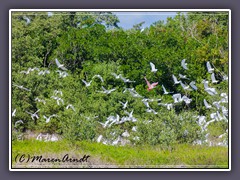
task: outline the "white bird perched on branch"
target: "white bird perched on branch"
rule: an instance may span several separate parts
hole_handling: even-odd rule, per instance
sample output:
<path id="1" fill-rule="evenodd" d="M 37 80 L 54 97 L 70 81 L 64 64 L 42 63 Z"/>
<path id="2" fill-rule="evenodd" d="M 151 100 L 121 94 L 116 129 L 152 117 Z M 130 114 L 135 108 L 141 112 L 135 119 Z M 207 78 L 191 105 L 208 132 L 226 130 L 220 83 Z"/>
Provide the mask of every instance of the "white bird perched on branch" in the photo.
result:
<path id="1" fill-rule="evenodd" d="M 162 87 L 165 95 L 166 94 L 170 94 L 174 92 L 170 92 L 166 91 L 165 87 L 164 86 L 163 84 Z"/>
<path id="2" fill-rule="evenodd" d="M 123 105 L 123 109 L 126 109 L 127 107 L 128 101 L 127 101 L 124 103 L 120 101 L 118 102 L 121 103 Z"/>
<path id="3" fill-rule="evenodd" d="M 208 104 L 209 103 L 205 100 L 207 99 L 204 99 L 204 104 L 207 109 L 213 108 L 212 107 L 212 106 Z"/>
<path id="4" fill-rule="evenodd" d="M 195 86 L 195 81 L 192 81 L 192 83 L 191 81 L 189 85 L 195 90 L 197 90 L 198 89 L 196 85 Z"/>
<path id="5" fill-rule="evenodd" d="M 98 75 L 94 75 L 92 78 L 92 79 L 96 77 L 100 79 L 102 83 L 103 81 L 104 83 L 104 81 L 101 75 L 97 74 Z"/>
<path id="6" fill-rule="evenodd" d="M 48 117 L 47 118 L 44 114 L 43 116 L 45 120 L 46 118 L 46 123 L 50 123 L 49 122 L 52 117 L 58 117 L 56 116 L 58 115 L 54 114 L 52 115 Z"/>
<path id="7" fill-rule="evenodd" d="M 178 81 L 175 75 L 172 75 L 172 77 L 174 81 L 174 85 L 177 84 L 181 83 L 179 82 L 181 81 Z"/>
<path id="8" fill-rule="evenodd" d="M 34 117 L 36 117 L 38 120 L 39 118 L 40 117 L 36 114 L 41 110 L 39 108 L 36 112 L 32 113 L 31 113 L 27 111 L 26 112 L 31 115 L 31 117 L 34 121 Z"/>
<path id="9" fill-rule="evenodd" d="M 217 83 L 218 82 L 215 77 L 215 75 L 216 74 L 212 73 L 211 76 L 212 83 Z"/>
<path id="10" fill-rule="evenodd" d="M 149 108 L 147 108 L 146 111 L 147 112 L 155 114 L 155 115 L 159 113 L 154 110 L 155 109 Z"/>
<path id="11" fill-rule="evenodd" d="M 89 82 L 87 82 L 84 80 L 81 81 L 87 86 L 85 87 L 89 87 L 91 85 L 92 81 L 92 80 Z"/>
<path id="12" fill-rule="evenodd" d="M 214 70 L 214 68 L 212 68 L 210 63 L 209 60 L 206 64 L 207 68 L 209 73 L 212 73 Z"/>
<path id="13" fill-rule="evenodd" d="M 65 71 L 67 70 L 64 66 L 64 65 L 59 63 L 58 59 L 56 58 L 55 60 L 56 64 L 58 67 L 59 68 L 60 68 Z"/>
<path id="14" fill-rule="evenodd" d="M 75 110 L 75 109 L 73 105 L 72 104 L 68 104 L 66 107 L 66 109 L 67 109 L 71 108 L 74 112 Z"/>
<path id="15" fill-rule="evenodd" d="M 15 86 L 19 88 L 27 91 L 31 91 L 31 90 L 26 88 L 21 85 L 21 86 L 13 84 L 13 86 Z"/>
<path id="16" fill-rule="evenodd" d="M 97 91 L 99 92 L 107 94 L 109 94 L 117 89 L 115 88 L 108 90 L 106 89 L 102 86 L 103 91 Z"/>
<path id="17" fill-rule="evenodd" d="M 186 70 L 188 70 L 187 65 L 187 63 L 185 63 L 186 59 L 183 59 L 181 62 L 181 66 Z"/>
<path id="18" fill-rule="evenodd" d="M 156 73 L 158 69 L 155 68 L 155 65 L 151 62 L 150 61 L 151 71 L 152 72 Z"/>
<path id="19" fill-rule="evenodd" d="M 14 111 L 12 112 L 12 116 L 13 118 L 16 114 L 16 109 L 14 109 Z"/>

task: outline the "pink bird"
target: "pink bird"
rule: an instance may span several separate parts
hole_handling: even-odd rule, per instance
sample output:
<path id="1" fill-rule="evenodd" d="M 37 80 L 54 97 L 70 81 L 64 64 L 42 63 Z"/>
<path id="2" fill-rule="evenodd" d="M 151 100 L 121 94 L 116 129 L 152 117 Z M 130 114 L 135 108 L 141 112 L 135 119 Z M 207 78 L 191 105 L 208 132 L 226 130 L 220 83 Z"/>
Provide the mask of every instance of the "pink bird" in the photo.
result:
<path id="1" fill-rule="evenodd" d="M 145 79 L 148 86 L 147 90 L 149 91 L 153 89 L 154 88 L 156 88 L 154 87 L 158 85 L 158 82 L 157 82 L 150 84 L 148 80 L 147 81 L 146 77 L 143 78 Z"/>

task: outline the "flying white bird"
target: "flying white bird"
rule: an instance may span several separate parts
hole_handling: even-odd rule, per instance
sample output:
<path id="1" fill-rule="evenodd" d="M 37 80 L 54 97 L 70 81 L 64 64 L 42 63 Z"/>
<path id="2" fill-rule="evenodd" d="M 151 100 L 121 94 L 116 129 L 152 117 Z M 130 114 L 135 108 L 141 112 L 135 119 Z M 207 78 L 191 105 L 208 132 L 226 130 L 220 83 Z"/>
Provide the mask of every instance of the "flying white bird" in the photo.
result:
<path id="1" fill-rule="evenodd" d="M 39 72 L 38 75 L 41 75 L 50 74 L 50 71 L 48 70 L 43 70 Z"/>
<path id="2" fill-rule="evenodd" d="M 186 75 L 179 74 L 179 77 L 182 79 L 190 79 L 186 77 Z"/>
<path id="3" fill-rule="evenodd" d="M 228 116 L 228 109 L 226 107 L 222 106 L 222 112 L 224 116 Z"/>
<path id="4" fill-rule="evenodd" d="M 16 109 L 14 109 L 14 111 L 12 112 L 12 116 L 13 118 L 16 114 Z"/>
<path id="5" fill-rule="evenodd" d="M 92 79 L 96 77 L 99 78 L 103 83 L 104 81 L 101 75 L 97 74 L 98 75 L 94 75 L 92 78 Z"/>
<path id="6" fill-rule="evenodd" d="M 123 76 L 120 74 L 118 75 L 114 73 L 110 73 L 117 79 L 119 79 L 119 78 Z"/>
<path id="7" fill-rule="evenodd" d="M 164 103 L 166 104 L 162 103 L 158 103 L 158 105 L 161 105 L 167 107 L 168 110 L 171 110 L 173 108 L 173 104 L 171 103 Z"/>
<path id="8" fill-rule="evenodd" d="M 222 77 L 223 79 L 223 81 L 228 81 L 228 76 L 224 74 Z"/>
<path id="9" fill-rule="evenodd" d="M 67 109 L 71 108 L 74 112 L 75 110 L 75 109 L 73 105 L 72 104 L 68 104 L 66 107 L 66 109 Z"/>
<path id="10" fill-rule="evenodd" d="M 220 109 L 221 107 L 220 102 L 215 101 L 212 103 L 215 107 L 216 106 L 217 109 Z"/>
<path id="11" fill-rule="evenodd" d="M 97 142 L 100 143 L 103 137 L 102 135 L 99 135 L 98 139 L 97 137 Z"/>
<path id="12" fill-rule="evenodd" d="M 170 92 L 166 91 L 165 87 L 164 86 L 163 84 L 162 86 L 164 93 L 165 94 L 169 94 L 174 92 Z"/>
<path id="13" fill-rule="evenodd" d="M 186 90 L 191 90 L 189 86 L 190 85 L 186 85 L 181 82 L 183 81 L 180 81 L 180 83 L 183 89 Z"/>
<path id="14" fill-rule="evenodd" d="M 147 108 L 146 111 L 147 112 L 155 114 L 158 114 L 158 112 L 157 112 L 153 109 L 151 108 Z"/>
<path id="15" fill-rule="evenodd" d="M 87 86 L 85 87 L 89 87 L 91 85 L 92 81 L 92 80 L 89 82 L 87 82 L 84 80 L 81 81 Z"/>
<path id="16" fill-rule="evenodd" d="M 217 94 L 218 94 L 215 89 L 216 88 L 210 88 L 208 85 L 208 81 L 204 80 L 201 82 L 204 83 L 204 87 L 206 92 L 207 92 L 211 95 L 213 96 Z"/>
<path id="17" fill-rule="evenodd" d="M 26 88 L 21 85 L 21 86 L 13 84 L 13 86 L 15 86 L 19 88 L 27 91 L 31 91 L 31 90 Z"/>
<path id="18" fill-rule="evenodd" d="M 129 137 L 130 135 L 126 129 L 124 133 L 122 133 L 123 138 L 124 137 Z"/>
<path id="19" fill-rule="evenodd" d="M 19 73 L 29 74 L 31 69 L 32 68 L 28 68 L 28 70 L 26 71 L 22 71 Z"/>
<path id="20" fill-rule="evenodd" d="M 206 64 L 209 74 L 210 72 L 211 74 L 214 70 L 214 67 L 213 69 L 208 61 Z"/>
<path id="21" fill-rule="evenodd" d="M 143 28 L 139 31 L 142 33 L 143 32 L 145 28 Z"/>
<path id="22" fill-rule="evenodd" d="M 207 109 L 213 108 L 212 107 L 212 106 L 208 104 L 209 103 L 205 100 L 207 99 L 204 99 L 204 104 Z"/>
<path id="23" fill-rule="evenodd" d="M 46 123 L 50 123 L 49 122 L 52 117 L 58 117 L 56 116 L 58 115 L 54 114 L 52 115 L 48 117 L 47 118 L 44 114 L 43 116 L 45 120 L 46 118 Z"/>
<path id="24" fill-rule="evenodd" d="M 137 131 L 137 127 L 135 126 L 133 126 L 132 129 L 132 131 L 136 132 Z"/>
<path id="25" fill-rule="evenodd" d="M 179 93 L 175 94 L 173 94 L 172 97 L 174 99 L 174 103 L 177 103 L 182 101 L 181 94 Z"/>
<path id="26" fill-rule="evenodd" d="M 158 82 L 157 82 L 150 84 L 148 80 L 147 80 L 145 76 L 144 78 L 146 82 L 148 87 L 147 90 L 149 91 L 153 89 L 154 88 L 156 88 L 154 87 L 158 85 Z"/>
<path id="27" fill-rule="evenodd" d="M 130 113 L 126 111 L 124 111 L 127 115 L 128 113 L 128 117 L 126 118 L 130 121 L 135 122 L 138 120 L 134 117 L 133 116 L 133 111 L 134 111 L 133 109 Z"/>
<path id="28" fill-rule="evenodd" d="M 107 94 L 109 94 L 117 89 L 115 88 L 108 90 L 106 89 L 102 86 L 103 91 L 97 91 L 99 92 Z"/>
<path id="29" fill-rule="evenodd" d="M 183 59 L 181 62 L 181 66 L 186 70 L 188 70 L 187 65 L 187 63 L 185 63 L 186 59 Z"/>
<path id="30" fill-rule="evenodd" d="M 149 107 L 150 109 L 149 103 L 147 101 L 143 101 L 142 99 L 142 101 L 148 109 Z"/>
<path id="31" fill-rule="evenodd" d="M 151 72 L 155 72 L 153 73 L 157 72 L 158 69 L 156 69 L 154 64 L 151 62 L 150 61 L 151 71 Z"/>
<path id="32" fill-rule="evenodd" d="M 132 81 L 121 76 L 120 77 L 125 83 L 129 83 L 134 82 L 136 81 Z"/>
<path id="33" fill-rule="evenodd" d="M 54 95 L 60 94 L 62 97 L 62 91 L 56 90 L 54 90 Z"/>
<path id="34" fill-rule="evenodd" d="M 17 122 L 16 120 L 14 127 L 18 126 L 17 125 L 17 124 L 22 123 L 23 125 L 23 121 L 22 120 L 18 120 Z"/>
<path id="35" fill-rule="evenodd" d="M 65 71 L 67 70 L 64 66 L 64 65 L 59 63 L 58 59 L 56 57 L 55 61 L 58 67 L 59 68 L 60 68 Z"/>
<path id="36" fill-rule="evenodd" d="M 196 86 L 194 81 L 192 81 L 192 83 L 191 81 L 189 85 L 195 90 L 199 89 L 196 87 L 198 86 Z"/>
<path id="37" fill-rule="evenodd" d="M 64 71 L 57 70 L 56 72 L 60 73 L 59 74 L 59 78 L 64 78 L 68 76 L 68 73 Z"/>
<path id="38" fill-rule="evenodd" d="M 46 101 L 42 99 L 40 99 L 37 97 L 36 96 L 35 101 L 42 102 L 45 106 Z"/>
<path id="39" fill-rule="evenodd" d="M 119 102 L 123 105 L 123 109 L 126 109 L 127 107 L 128 101 L 127 101 L 124 103 L 120 101 Z"/>
<path id="40" fill-rule="evenodd" d="M 215 77 L 215 75 L 216 74 L 212 73 L 211 76 L 212 83 L 217 83 L 218 82 Z"/>
<path id="41" fill-rule="evenodd" d="M 30 113 L 32 120 L 33 118 L 33 121 L 35 116 L 38 120 L 39 118 L 40 117 L 36 114 L 41 110 L 39 108 L 36 112 L 32 113 L 26 111 L 29 115 Z"/>
<path id="42" fill-rule="evenodd" d="M 179 82 L 181 81 L 178 81 L 175 75 L 172 75 L 172 77 L 174 81 L 174 85 L 177 84 L 181 83 Z"/>
<path id="43" fill-rule="evenodd" d="M 64 104 L 64 100 L 62 98 L 54 96 L 52 96 L 50 97 L 56 100 L 58 105 L 60 105 L 60 103 L 59 103 L 61 100 L 62 104 Z"/>
<path id="44" fill-rule="evenodd" d="M 190 104 L 192 100 L 193 99 L 191 99 L 184 95 L 182 98 L 182 99 L 186 104 Z"/>

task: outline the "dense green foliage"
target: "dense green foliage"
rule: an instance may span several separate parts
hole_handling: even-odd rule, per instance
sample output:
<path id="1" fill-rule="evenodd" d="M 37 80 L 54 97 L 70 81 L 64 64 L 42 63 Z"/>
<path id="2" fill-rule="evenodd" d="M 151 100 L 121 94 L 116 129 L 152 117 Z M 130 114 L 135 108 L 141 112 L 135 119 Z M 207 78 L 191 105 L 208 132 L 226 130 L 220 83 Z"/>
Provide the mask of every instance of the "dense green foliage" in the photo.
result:
<path id="1" fill-rule="evenodd" d="M 210 125 L 206 132 L 202 132 L 195 116 L 202 115 L 207 116 L 207 121 L 211 121 L 210 114 L 217 111 L 213 109 L 206 109 L 203 103 L 203 98 L 210 102 L 221 100 L 220 94 L 224 92 L 228 94 L 228 81 L 223 81 L 223 74 L 228 75 L 228 13 L 197 13 L 179 14 L 173 18 L 169 18 L 166 23 L 159 21 L 140 32 L 140 27 L 127 30 L 118 27 L 118 18 L 110 13 L 55 12 L 52 16 L 48 16 L 47 12 L 13 12 L 12 17 L 12 85 L 19 85 L 32 90 L 28 91 L 12 86 L 12 111 L 16 108 L 16 116 L 12 117 L 12 127 L 20 132 L 27 130 L 49 133 L 58 133 L 63 137 L 72 141 L 81 140 L 95 141 L 100 134 L 109 139 L 114 140 L 126 130 L 130 133 L 129 140 L 137 144 L 144 144 L 168 146 L 179 143 L 192 143 L 197 140 L 204 140 L 206 133 L 210 134 L 210 138 L 217 141 L 219 135 L 224 133 L 228 128 L 228 122 L 222 121 L 217 121 Z M 162 103 L 173 103 L 172 94 L 163 95 L 162 83 L 167 90 L 187 96 L 193 100 L 188 106 L 183 102 L 174 104 L 174 108 L 170 111 L 156 102 L 149 102 L 150 106 L 159 114 L 148 113 L 142 99 L 133 97 L 129 92 L 123 93 L 126 88 L 134 88 L 142 96 L 146 98 L 160 98 Z M 108 117 L 118 115 L 122 117 L 127 115 L 125 111 L 132 112 L 137 121 L 133 122 L 128 121 L 121 124 L 114 124 L 108 128 L 103 128 L 99 122 L 104 123 Z M 173 85 L 172 73 L 178 77 L 178 73 L 186 75 L 190 79 L 182 80 L 188 84 L 192 81 L 196 82 L 198 90 L 186 91 L 179 85 Z M 219 81 L 216 85 L 211 83 L 211 76 L 206 69 L 206 62 L 210 62 L 215 68 L 215 77 Z M 218 94 L 214 96 L 209 95 L 204 89 L 202 79 L 209 80 L 209 86 L 216 88 Z M 60 77 L 55 61 L 56 57 L 67 69 L 68 76 Z M 160 82 L 152 91 L 147 91 L 144 75 L 151 82 Z M 57 104 L 56 100 L 52 98 L 55 89 L 61 91 L 63 95 L 57 95 L 63 99 L 64 103 Z M 119 74 L 135 82 L 127 83 L 115 78 L 111 73 Z M 102 86 L 108 89 L 116 88 L 116 90 L 109 94 L 100 93 Z M 184 70 L 181 65 L 182 58 L 187 60 L 189 70 Z M 40 71 L 33 71 L 28 74 L 20 73 L 36 66 Z M 39 119 L 31 117 L 27 112 L 35 112 L 40 109 L 38 113 Z M 150 62 L 154 63 L 158 71 L 155 73 L 151 72 Z M 52 117 L 49 123 L 44 119 L 44 115 L 48 117 L 54 113 L 57 117 Z M 124 110 L 119 101 L 128 102 L 128 107 Z M 37 74 L 43 70 L 50 70 L 49 74 L 41 75 Z M 93 82 L 87 88 L 82 80 Z M 68 104 L 72 104 L 75 110 L 65 108 Z M 36 97 L 43 99 L 46 103 L 35 101 Z M 93 75 L 101 75 L 104 82 Z M 138 127 L 136 133 L 131 130 L 134 126 Z M 23 120 L 23 124 L 14 124 L 19 120 Z"/>

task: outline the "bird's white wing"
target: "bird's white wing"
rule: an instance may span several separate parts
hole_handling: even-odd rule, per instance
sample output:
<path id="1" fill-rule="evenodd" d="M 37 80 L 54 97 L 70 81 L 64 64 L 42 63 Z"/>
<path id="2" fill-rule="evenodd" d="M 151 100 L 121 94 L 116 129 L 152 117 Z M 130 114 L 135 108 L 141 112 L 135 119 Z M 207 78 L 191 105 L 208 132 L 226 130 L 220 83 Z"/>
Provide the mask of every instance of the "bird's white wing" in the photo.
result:
<path id="1" fill-rule="evenodd" d="M 55 61 L 58 67 L 61 66 L 61 65 L 56 57 Z"/>
<path id="2" fill-rule="evenodd" d="M 162 87 L 164 91 L 164 93 L 168 93 L 167 92 L 165 88 L 163 84 Z"/>
<path id="3" fill-rule="evenodd" d="M 149 103 L 147 101 L 143 101 L 143 102 L 145 105 L 145 106 L 149 108 Z"/>
<path id="4" fill-rule="evenodd" d="M 154 70 L 155 70 L 155 66 L 151 61 L 150 63 L 151 69 Z"/>
<path id="5" fill-rule="evenodd" d="M 81 81 L 86 85 L 87 85 L 87 82 L 84 80 Z"/>
<path id="6" fill-rule="evenodd" d="M 212 68 L 209 62 L 207 62 L 207 66 L 208 72 L 211 68 L 212 70 Z"/>
<path id="7" fill-rule="evenodd" d="M 215 79 L 215 74 L 213 72 L 211 75 L 212 82 L 217 82 L 216 77 Z"/>

